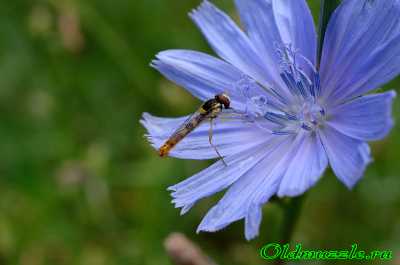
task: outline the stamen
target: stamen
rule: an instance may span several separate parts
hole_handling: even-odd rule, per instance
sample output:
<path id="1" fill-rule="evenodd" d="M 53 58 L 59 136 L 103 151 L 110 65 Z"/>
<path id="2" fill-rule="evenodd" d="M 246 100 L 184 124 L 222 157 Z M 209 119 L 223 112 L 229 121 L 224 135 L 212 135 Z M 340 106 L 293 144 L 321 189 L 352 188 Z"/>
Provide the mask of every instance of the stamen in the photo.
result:
<path id="1" fill-rule="evenodd" d="M 275 102 L 283 106 L 288 104 L 288 101 L 279 93 L 272 87 L 267 88 L 262 85 L 254 80 L 250 77 L 246 75 L 242 74 L 239 80 L 234 83 L 233 86 L 234 87 L 240 91 L 245 97 L 249 98 L 258 93 L 258 94 L 262 91 L 264 91 L 267 95 L 270 99 L 270 97 L 276 99 Z"/>
<path id="2" fill-rule="evenodd" d="M 246 100 L 246 112 L 250 118 L 260 117 L 264 116 L 268 109 L 280 109 L 285 107 L 288 103 L 282 96 L 276 97 L 271 94 L 266 93 L 259 84 L 249 77 L 244 74 L 234 85 L 235 88 L 240 91 L 240 92 Z"/>
<path id="3" fill-rule="evenodd" d="M 313 82 L 305 75 L 304 75 L 309 81 L 311 85 L 310 86 L 310 91 L 311 95 L 315 98 L 319 96 L 320 94 L 320 83 L 319 76 L 318 72 L 312 62 L 302 54 L 298 53 L 297 56 L 303 60 L 310 69 L 312 73 Z"/>
<path id="4" fill-rule="evenodd" d="M 306 130 L 308 131 L 312 131 L 312 127 L 311 127 L 304 123 L 302 123 L 301 127 Z"/>
<path id="5" fill-rule="evenodd" d="M 296 50 L 293 49 L 290 44 L 286 44 L 280 45 L 275 44 L 276 50 L 280 60 L 281 75 L 282 79 L 293 96 L 297 97 L 301 96 L 304 100 L 311 96 L 315 99 L 317 95 L 315 85 L 317 83 L 319 91 L 319 79 L 318 82 L 312 82 L 305 72 L 300 68 L 296 62 L 297 57 L 301 58 L 310 69 L 312 73 L 314 80 L 318 75 L 318 80 L 319 78 L 318 74 L 315 68 L 310 61 Z"/>
<path id="6" fill-rule="evenodd" d="M 245 116 L 252 122 L 254 122 L 264 128 L 276 135 L 284 135 L 295 134 L 302 130 L 310 132 L 315 131 L 318 127 L 325 122 L 326 116 L 325 109 L 322 107 L 317 99 L 320 94 L 320 78 L 318 73 L 310 61 L 296 50 L 289 44 L 285 44 L 279 45 L 275 44 L 276 50 L 280 60 L 280 75 L 283 81 L 293 98 L 286 99 L 274 92 L 276 90 L 270 89 L 266 89 L 249 77 L 244 75 L 234 84 L 246 100 Z M 310 68 L 305 71 L 297 64 L 296 60 L 297 56 L 307 63 L 301 65 Z"/>
<path id="7" fill-rule="evenodd" d="M 277 135 L 288 135 L 295 134 L 298 132 L 296 131 L 291 131 L 287 130 L 289 131 L 279 130 L 276 130 L 272 131 L 272 134 Z"/>
<path id="8" fill-rule="evenodd" d="M 320 77 L 318 73 L 316 72 L 315 71 L 313 78 L 314 76 L 314 85 L 315 97 L 316 97 L 320 96 L 321 92 L 320 83 Z"/>
<path id="9" fill-rule="evenodd" d="M 280 114 L 271 112 L 267 112 L 264 117 L 268 120 L 272 122 L 283 126 L 284 125 L 290 120 L 287 117 L 287 116 Z"/>
<path id="10" fill-rule="evenodd" d="M 282 79 L 286 85 L 289 89 L 292 94 L 292 95 L 299 96 L 300 96 L 300 94 L 298 90 L 296 82 L 293 77 L 292 74 L 287 71 L 285 71 L 280 74 L 280 75 Z"/>
<path id="11" fill-rule="evenodd" d="M 307 95 L 308 98 L 311 95 L 314 99 L 315 97 L 315 93 L 314 89 L 313 84 L 309 78 L 303 71 L 299 69 L 300 81 L 301 83 L 304 88 L 304 90 L 308 92 Z"/>

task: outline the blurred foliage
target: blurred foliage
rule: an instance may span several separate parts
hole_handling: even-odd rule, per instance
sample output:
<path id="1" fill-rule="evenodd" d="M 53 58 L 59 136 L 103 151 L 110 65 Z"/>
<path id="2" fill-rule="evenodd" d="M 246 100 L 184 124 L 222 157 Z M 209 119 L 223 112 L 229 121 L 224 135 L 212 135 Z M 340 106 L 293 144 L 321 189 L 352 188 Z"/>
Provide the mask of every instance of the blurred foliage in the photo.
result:
<path id="1" fill-rule="evenodd" d="M 255 241 L 245 242 L 243 235 L 243 223 L 239 222 L 218 233 L 196 235 L 195 230 L 202 217 L 219 196 L 204 200 L 183 218 L 171 204 L 167 187 L 189 176 L 208 165 L 210 161 L 183 161 L 175 159 L 160 160 L 143 138 L 144 130 L 139 123 L 142 112 L 148 111 L 161 116 L 178 116 L 192 112 L 199 103 L 182 89 L 167 81 L 148 65 L 157 52 L 171 48 L 182 48 L 211 52 L 199 32 L 187 17 L 187 13 L 199 4 L 200 0 L 75 1 L 47 0 L 0 1 L 0 176 L 0 264 L 38 265 L 43 264 L 136 264 L 149 265 L 170 264 L 161 244 L 169 232 L 182 231 L 205 249 L 219 264 L 265 264 L 258 256 L 258 249 L 267 242 L 279 240 L 282 220 L 282 210 L 272 203 L 265 206 L 261 235 Z M 345 248 L 355 241 L 364 249 L 391 249 L 398 253 L 400 238 L 400 163 L 400 130 L 397 126 L 388 138 L 372 145 L 375 162 L 368 169 L 364 178 L 353 191 L 348 191 L 329 173 L 309 192 L 293 242 L 302 242 L 306 248 Z M 231 0 L 214 0 L 215 3 L 237 18 Z M 310 1 L 314 14 L 318 13 L 318 0 Z M 385 86 L 391 88 L 400 87 L 400 79 Z M 400 118 L 399 103 L 395 103 L 395 118 Z M 393 264 L 400 264 L 399 256 Z"/>

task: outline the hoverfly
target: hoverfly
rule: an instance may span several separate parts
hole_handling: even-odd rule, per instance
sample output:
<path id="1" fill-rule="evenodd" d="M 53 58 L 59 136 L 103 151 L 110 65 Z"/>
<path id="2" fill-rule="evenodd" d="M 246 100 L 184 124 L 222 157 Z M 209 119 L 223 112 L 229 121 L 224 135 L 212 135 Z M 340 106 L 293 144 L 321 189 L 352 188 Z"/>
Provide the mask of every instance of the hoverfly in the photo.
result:
<path id="1" fill-rule="evenodd" d="M 223 158 L 216 147 L 212 142 L 212 137 L 213 119 L 217 118 L 221 114 L 223 109 L 230 109 L 230 100 L 229 96 L 225 93 L 221 93 L 216 95 L 215 97 L 204 102 L 195 113 L 194 113 L 179 127 L 159 149 L 158 152 L 161 157 L 167 156 L 172 149 L 183 139 L 191 132 L 199 126 L 203 121 L 208 120 L 210 121 L 209 137 L 209 141 L 210 145 L 214 148 L 215 152 L 225 165 L 226 164 Z"/>

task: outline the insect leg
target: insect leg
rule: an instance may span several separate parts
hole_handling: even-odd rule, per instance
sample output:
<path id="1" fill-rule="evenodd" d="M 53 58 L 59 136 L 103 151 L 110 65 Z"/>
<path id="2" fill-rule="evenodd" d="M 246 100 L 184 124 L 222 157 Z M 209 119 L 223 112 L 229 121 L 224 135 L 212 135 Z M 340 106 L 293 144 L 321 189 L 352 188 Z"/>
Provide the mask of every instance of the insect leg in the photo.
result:
<path id="1" fill-rule="evenodd" d="M 216 147 L 212 142 L 213 133 L 212 135 L 213 127 L 213 118 L 210 118 L 209 136 L 209 142 L 212 147 L 213 147 L 218 156 L 222 161 L 225 166 L 227 166 L 227 165 L 223 158 Z"/>

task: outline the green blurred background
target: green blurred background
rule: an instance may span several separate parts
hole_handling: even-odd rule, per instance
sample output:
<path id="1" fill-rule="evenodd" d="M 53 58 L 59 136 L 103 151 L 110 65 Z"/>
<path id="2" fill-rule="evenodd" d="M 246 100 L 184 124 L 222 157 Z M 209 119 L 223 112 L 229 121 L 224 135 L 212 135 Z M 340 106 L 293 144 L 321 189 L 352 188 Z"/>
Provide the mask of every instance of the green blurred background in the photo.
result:
<path id="1" fill-rule="evenodd" d="M 182 218 L 171 203 L 167 188 L 207 166 L 212 161 L 185 161 L 174 159 L 160 159 L 143 138 L 144 130 L 139 123 L 142 112 L 147 111 L 160 116 L 179 116 L 192 112 L 200 103 L 182 89 L 169 82 L 148 65 L 158 51 L 173 48 L 183 48 L 211 52 L 200 33 L 188 18 L 187 13 L 199 4 L 201 0 L 114 0 L 71 1 L 49 0 L 1 0 L 0 5 L 0 264 L 38 265 L 43 264 L 138 264 L 149 265 L 170 264 L 163 248 L 163 241 L 168 234 L 175 231 L 182 232 L 198 244 L 220 264 L 266 264 L 258 255 L 258 249 L 266 243 L 280 240 L 283 214 L 278 206 L 271 204 L 265 206 L 261 234 L 256 240 L 245 242 L 243 234 L 243 223 L 239 222 L 218 233 L 196 235 L 195 230 L 202 217 L 220 195 L 204 200 Z M 363 179 L 351 193 L 328 172 L 323 179 L 309 191 L 293 240 L 310 249 L 320 248 L 324 249 L 347 248 L 355 241 L 364 250 L 391 249 L 398 256 L 389 264 L 400 264 L 400 176 L 400 131 L 398 125 L 385 140 L 372 144 L 375 161 L 368 169 Z M 215 3 L 237 19 L 232 0 L 214 0 Z M 319 9 L 319 0 L 309 1 L 316 16 Z M 400 88 L 400 79 L 398 78 L 384 88 Z M 395 119 L 400 117 L 398 99 L 394 108 Z"/>

